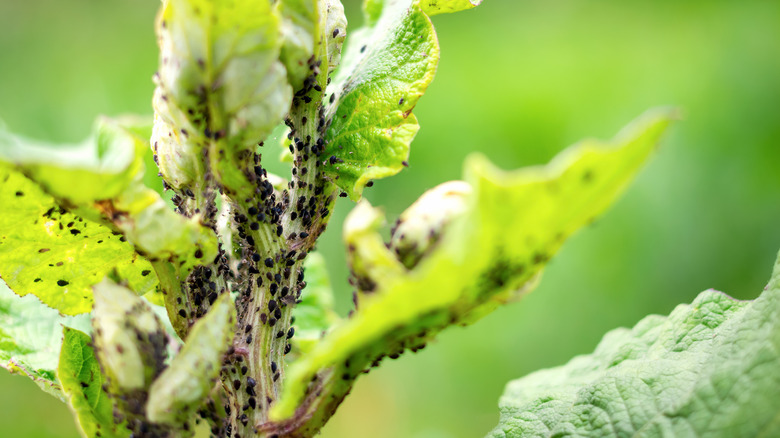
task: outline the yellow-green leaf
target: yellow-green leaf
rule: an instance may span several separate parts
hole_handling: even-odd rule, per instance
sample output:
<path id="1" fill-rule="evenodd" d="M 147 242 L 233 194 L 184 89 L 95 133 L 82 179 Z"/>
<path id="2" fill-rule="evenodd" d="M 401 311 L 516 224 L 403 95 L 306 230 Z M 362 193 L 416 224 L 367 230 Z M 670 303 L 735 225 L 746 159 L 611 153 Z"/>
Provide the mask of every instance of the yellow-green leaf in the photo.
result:
<path id="1" fill-rule="evenodd" d="M 654 149 L 673 116 L 671 110 L 656 110 L 646 114 L 630 125 L 611 142 L 584 141 L 562 153 L 548 165 L 508 172 L 497 169 L 482 156 L 476 155 L 467 160 L 465 178 L 473 190 L 466 210 L 446 227 L 437 246 L 411 269 L 389 263 L 395 254 L 384 246 L 378 231 L 382 216 L 367 204 L 359 205 L 347 219 L 345 233 L 351 251 L 360 254 L 361 270 L 372 288 L 364 290 L 357 310 L 351 318 L 333 329 L 311 352 L 291 367 L 283 396 L 271 414 L 274 419 L 281 420 L 292 415 L 309 385 L 325 385 L 318 381 L 318 372 L 333 399 L 340 399 L 358 374 L 386 355 L 397 355 L 408 349 L 417 349 L 448 325 L 470 323 L 502 304 L 515 299 L 532 288 L 547 261 L 555 254 L 565 239 L 606 209 L 625 188 Z M 332 380 L 328 375 L 343 376 Z"/>

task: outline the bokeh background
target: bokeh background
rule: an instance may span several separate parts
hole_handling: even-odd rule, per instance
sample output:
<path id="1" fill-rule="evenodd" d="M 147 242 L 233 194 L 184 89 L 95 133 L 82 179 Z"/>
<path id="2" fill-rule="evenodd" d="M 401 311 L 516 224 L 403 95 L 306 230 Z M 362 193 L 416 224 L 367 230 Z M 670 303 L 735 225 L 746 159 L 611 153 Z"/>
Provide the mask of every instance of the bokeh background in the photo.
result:
<path id="1" fill-rule="evenodd" d="M 536 369 L 561 364 L 573 356 L 591 351 L 606 330 L 632 325 L 647 313 L 668 313 L 676 304 L 690 301 L 699 291 L 712 287 L 744 299 L 756 297 L 765 284 L 780 243 L 780 1 L 537 0 L 487 0 L 478 9 L 434 18 L 443 50 L 437 78 L 416 109 L 422 128 L 412 148 L 410 168 L 393 178 L 380 181 L 365 194 L 374 205 L 383 205 L 392 220 L 429 186 L 460 177 L 462 161 L 469 152 L 479 150 L 507 169 L 544 162 L 564 147 L 584 137 L 610 138 L 620 127 L 651 106 L 673 104 L 682 108 L 686 118 L 674 126 L 663 147 L 625 196 L 604 217 L 571 239 L 552 261 L 539 288 L 521 302 L 504 307 L 469 328 L 451 328 L 421 352 L 388 362 L 361 380 L 321 436 L 325 438 L 363 437 L 458 438 L 482 436 L 498 422 L 497 402 L 506 382 Z M 152 76 L 157 63 L 153 21 L 158 0 L 0 0 L 0 118 L 15 132 L 50 141 L 77 141 L 86 136 L 96 114 L 151 113 Z M 4 437 L 78 437 L 67 408 L 23 378 L 0 371 L 0 423 Z M 348 309 L 350 291 L 340 238 L 341 222 L 353 204 L 343 199 L 320 246 L 329 264 L 342 313 Z M 351 24 L 361 22 L 359 0 L 345 1 Z"/>

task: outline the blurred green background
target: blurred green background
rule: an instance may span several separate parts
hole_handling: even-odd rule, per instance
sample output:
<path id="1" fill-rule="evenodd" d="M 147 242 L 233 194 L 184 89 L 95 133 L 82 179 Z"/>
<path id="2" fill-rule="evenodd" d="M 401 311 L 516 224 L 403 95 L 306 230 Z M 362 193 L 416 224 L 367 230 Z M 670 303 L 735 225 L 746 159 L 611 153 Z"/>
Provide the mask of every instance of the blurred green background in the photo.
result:
<path id="1" fill-rule="evenodd" d="M 606 216 L 574 237 L 552 261 L 539 288 L 522 302 L 504 307 L 472 327 L 448 329 L 424 351 L 388 362 L 361 380 L 325 430 L 323 437 L 369 437 L 454 438 L 483 436 L 498 420 L 497 402 L 506 382 L 536 369 L 562 364 L 574 355 L 590 352 L 606 330 L 633 324 L 648 313 L 668 313 L 677 303 L 688 302 L 701 290 L 712 287 L 742 298 L 753 298 L 763 289 L 780 243 L 780 1 L 707 1 L 487 0 L 477 10 L 434 17 L 443 50 L 436 80 L 415 111 L 423 127 L 412 147 L 411 168 L 366 190 L 371 203 L 384 206 L 392 220 L 429 186 L 460 177 L 462 160 L 470 151 L 480 150 L 506 169 L 545 162 L 564 147 L 588 135 L 606 139 L 648 107 L 672 103 L 684 109 L 685 120 L 675 125 L 661 150 L 624 197 Z M 96 114 L 151 113 L 152 77 L 157 62 L 153 23 L 158 0 L 39 0 L 32 2 L 0 0 L 0 116 L 13 131 L 52 141 L 76 141 L 86 136 Z M 23 378 L 0 371 L 0 422 L 7 437 L 78 437 L 67 408 Z M 342 312 L 347 310 L 350 292 L 340 238 L 341 221 L 353 204 L 343 199 L 320 246 L 329 263 Z M 360 23 L 359 1 L 345 2 L 351 24 Z"/>

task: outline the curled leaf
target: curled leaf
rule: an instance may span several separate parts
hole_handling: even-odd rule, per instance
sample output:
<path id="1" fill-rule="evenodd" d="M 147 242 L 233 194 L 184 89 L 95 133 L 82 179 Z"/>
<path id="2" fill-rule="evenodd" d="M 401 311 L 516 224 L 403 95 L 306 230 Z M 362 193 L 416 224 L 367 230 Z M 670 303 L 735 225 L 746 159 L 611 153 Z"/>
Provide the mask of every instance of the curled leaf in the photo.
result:
<path id="1" fill-rule="evenodd" d="M 466 164 L 466 181 L 472 188 L 468 210 L 446 227 L 438 245 L 411 270 L 389 263 L 396 255 L 383 245 L 377 229 L 382 216 L 366 204 L 355 209 L 347 220 L 350 247 L 367 265 L 363 270 L 374 289 L 363 294 L 358 309 L 351 318 L 332 330 L 306 357 L 292 365 L 282 398 L 270 413 L 273 419 L 282 420 L 292 416 L 309 387 L 328 395 L 321 398 L 335 401 L 334 409 L 351 385 L 347 383 L 386 355 L 396 356 L 407 349 L 415 350 L 448 325 L 470 323 L 504 303 L 515 299 L 532 288 L 545 264 L 567 237 L 601 213 L 622 192 L 652 151 L 675 113 L 668 110 L 656 110 L 646 114 L 623 131 L 611 142 L 585 141 L 568 149 L 547 166 L 504 172 L 492 166 L 481 156 L 471 157 Z"/>
<path id="2" fill-rule="evenodd" d="M 170 0 L 163 3 L 157 26 L 160 50 L 160 67 L 155 79 L 157 86 L 154 102 L 157 119 L 152 144 L 160 158 L 159 164 L 164 177 L 177 188 L 195 189 L 196 195 L 212 175 L 227 192 L 251 194 L 246 170 L 253 147 L 270 133 L 288 111 L 292 96 L 285 69 L 279 59 L 281 44 L 279 37 L 279 15 L 267 0 L 216 2 L 204 0 Z"/>
<path id="3" fill-rule="evenodd" d="M 471 193 L 471 186 L 462 181 L 449 181 L 427 191 L 415 202 L 401 214 L 393 230 L 391 240 L 391 248 L 402 263 L 408 268 L 412 268 L 426 255 L 430 252 L 439 240 L 444 229 L 453 219 L 464 213 L 467 209 L 468 197 Z"/>
<path id="4" fill-rule="evenodd" d="M 223 294 L 215 302 L 207 314 L 196 322 L 192 328 L 180 353 L 171 361 L 170 366 L 151 384 L 146 410 L 149 422 L 174 425 L 187 421 L 192 413 L 204 401 L 219 373 L 222 358 L 231 343 L 236 317 L 236 310 L 229 294 Z"/>
<path id="5" fill-rule="evenodd" d="M 326 115 L 332 120 L 326 136 L 327 145 L 323 155 L 329 162 L 322 169 L 333 181 L 354 200 L 360 199 L 363 188 L 368 181 L 394 175 L 403 168 L 409 158 L 409 146 L 419 128 L 412 110 L 433 79 L 439 59 L 439 46 L 432 23 L 416 2 L 411 0 L 389 1 L 377 1 L 366 7 L 366 26 L 351 32 L 340 65 L 327 91 L 334 96 Z"/>
<path id="6" fill-rule="evenodd" d="M 143 299 L 139 297 L 126 288 L 107 278 L 94 287 L 95 299 L 93 322 L 95 345 L 98 358 L 108 379 L 111 392 L 115 394 L 122 394 L 134 391 L 147 389 L 151 383 L 163 369 L 166 356 L 167 337 L 161 323 L 156 315 Z"/>

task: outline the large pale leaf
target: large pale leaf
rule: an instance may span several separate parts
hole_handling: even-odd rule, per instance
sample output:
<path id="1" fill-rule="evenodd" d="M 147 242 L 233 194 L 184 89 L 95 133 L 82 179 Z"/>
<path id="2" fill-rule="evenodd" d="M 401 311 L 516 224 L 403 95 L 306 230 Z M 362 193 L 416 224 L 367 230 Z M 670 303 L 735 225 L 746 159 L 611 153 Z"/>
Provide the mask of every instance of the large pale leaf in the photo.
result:
<path id="1" fill-rule="evenodd" d="M 43 390 L 65 401 L 57 375 L 57 360 L 62 342 L 62 325 L 88 331 L 91 329 L 88 315 L 65 317 L 43 304 L 34 296 L 18 297 L 0 280 L 0 365 L 11 373 L 24 375 L 31 378 Z"/>
<path id="2" fill-rule="evenodd" d="M 592 354 L 574 358 L 564 366 L 536 372 L 509 383 L 500 401 L 501 418 L 498 426 L 488 435 L 493 438 L 572 436 L 626 437 L 696 436 L 701 437 L 768 437 L 780 435 L 780 260 L 769 285 L 756 301 L 740 301 L 713 290 L 704 291 L 689 305 L 679 305 L 668 317 L 655 315 L 648 316 L 631 329 L 616 329 L 606 335 Z"/>
<path id="3" fill-rule="evenodd" d="M 572 233 L 595 218 L 622 192 L 655 147 L 660 136 L 670 122 L 671 111 L 661 110 L 646 114 L 624 130 L 611 142 L 585 141 L 564 152 L 549 165 L 506 172 L 493 167 L 481 156 L 472 157 L 466 164 L 466 180 L 473 189 L 467 210 L 446 228 L 438 245 L 412 269 L 407 270 L 383 244 L 377 229 L 382 216 L 367 204 L 359 205 L 348 218 L 345 227 L 345 239 L 352 251 L 369 264 L 362 267 L 368 286 L 360 286 L 363 296 L 354 315 L 327 335 L 309 354 L 292 366 L 282 399 L 272 412 L 273 417 L 280 420 L 291 416 L 309 385 L 325 385 L 338 401 L 349 388 L 351 381 L 370 364 L 387 355 L 396 355 L 408 348 L 416 349 L 445 327 L 454 323 L 467 324 L 531 288 L 546 262 Z M 317 372 L 323 369 L 340 378 L 332 379 L 323 374 L 325 383 L 317 382 Z"/>
<path id="4" fill-rule="evenodd" d="M 68 403 L 76 417 L 80 431 L 84 437 L 126 437 L 130 435 L 130 431 L 121 426 L 116 424 L 113 414 L 113 404 L 103 387 L 106 382 L 94 353 L 91 337 L 81 331 L 65 327 L 62 332 L 63 343 L 59 358 L 59 365 L 57 374 Z"/>
<path id="5" fill-rule="evenodd" d="M 340 66 L 327 91 L 334 99 L 326 112 L 332 122 L 326 134 L 327 145 L 323 156 L 328 162 L 322 169 L 332 180 L 354 200 L 360 198 L 363 188 L 370 180 L 395 175 L 405 166 L 409 156 L 409 146 L 419 128 L 412 110 L 433 79 L 439 59 L 439 46 L 433 26 L 428 17 L 414 0 L 387 0 L 374 2 L 366 7 L 366 26 L 350 32 Z"/>

